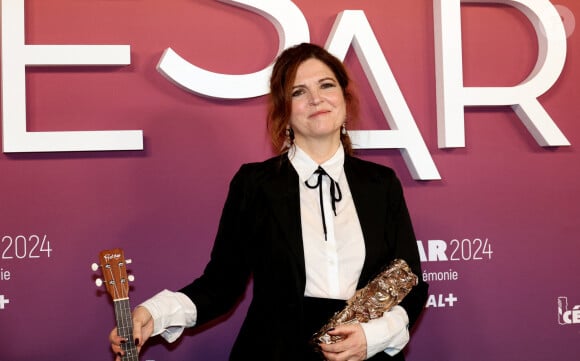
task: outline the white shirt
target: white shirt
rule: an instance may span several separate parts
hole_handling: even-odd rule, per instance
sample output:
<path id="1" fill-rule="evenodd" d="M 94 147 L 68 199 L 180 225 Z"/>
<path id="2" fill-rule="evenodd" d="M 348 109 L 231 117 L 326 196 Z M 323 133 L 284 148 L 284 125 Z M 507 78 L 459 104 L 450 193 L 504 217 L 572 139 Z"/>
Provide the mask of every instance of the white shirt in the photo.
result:
<path id="1" fill-rule="evenodd" d="M 296 145 L 289 153 L 289 158 L 299 177 L 299 187 L 301 218 L 306 274 L 306 283 L 305 296 L 346 300 L 354 295 L 365 257 L 365 251 L 363 235 L 344 171 L 344 152 L 342 145 L 329 160 L 320 165 L 338 185 L 342 196 L 340 201 L 336 202 L 336 216 L 331 205 L 330 179 L 327 175 L 322 175 L 322 194 L 325 222 L 327 230 L 326 239 L 324 234 L 321 211 L 319 188 L 312 189 L 306 186 L 306 182 L 312 186 L 316 184 L 318 175 L 313 173 L 320 166 Z"/>
<path id="2" fill-rule="evenodd" d="M 327 232 L 325 240 L 321 213 L 319 188 L 311 189 L 306 186 L 306 181 L 312 186 L 316 184 L 318 175 L 314 173 L 319 165 L 297 146 L 293 147 L 289 153 L 289 158 L 299 177 L 300 206 L 306 273 L 306 281 L 305 296 L 325 298 L 347 299 L 354 295 L 364 260 L 365 252 L 363 235 L 344 171 L 344 152 L 342 144 L 333 157 L 320 165 L 338 185 L 342 194 L 342 199 L 336 203 L 336 216 L 332 210 L 329 176 L 322 176 L 322 191 L 324 214 Z M 184 328 L 194 326 L 197 319 L 197 310 L 192 301 L 182 293 L 165 290 L 140 305 L 147 308 L 154 318 L 154 335 L 160 335 L 170 342 L 175 341 L 181 334 Z M 367 359 L 382 350 L 392 356 L 400 352 L 409 341 L 408 316 L 405 310 L 398 305 L 380 318 L 361 324 L 367 340 Z"/>

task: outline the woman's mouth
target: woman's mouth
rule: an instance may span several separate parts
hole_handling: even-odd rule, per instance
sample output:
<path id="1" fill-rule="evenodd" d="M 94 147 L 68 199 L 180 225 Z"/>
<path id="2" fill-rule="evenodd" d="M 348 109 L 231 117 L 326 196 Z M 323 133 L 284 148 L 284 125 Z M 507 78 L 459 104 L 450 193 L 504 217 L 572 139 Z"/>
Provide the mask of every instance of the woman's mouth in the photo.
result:
<path id="1" fill-rule="evenodd" d="M 329 113 L 331 111 L 325 110 L 319 110 L 321 111 L 317 111 L 311 114 L 309 117 L 310 118 L 318 117 L 318 116 Z"/>

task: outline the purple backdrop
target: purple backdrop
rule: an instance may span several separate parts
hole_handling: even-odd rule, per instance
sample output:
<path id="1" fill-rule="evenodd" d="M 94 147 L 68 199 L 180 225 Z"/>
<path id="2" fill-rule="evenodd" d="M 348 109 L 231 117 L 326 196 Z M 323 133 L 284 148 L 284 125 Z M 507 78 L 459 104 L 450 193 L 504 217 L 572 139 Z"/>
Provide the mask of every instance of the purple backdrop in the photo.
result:
<path id="1" fill-rule="evenodd" d="M 164 49 L 170 46 L 197 66 L 221 73 L 249 73 L 265 67 L 277 53 L 278 39 L 272 24 L 256 14 L 212 0 L 137 1 L 26 0 L 26 43 L 31 44 L 131 44 L 131 65 L 123 67 L 41 67 L 26 70 L 28 131 L 143 129 L 145 143 L 144 151 L 37 153 L 0 153 L 0 331 L 0 359 L 9 361 L 70 359 L 101 360 L 113 359 L 106 339 L 114 323 L 112 305 L 104 291 L 93 284 L 97 274 L 89 268 L 103 248 L 121 247 L 133 262 L 129 270 L 137 277 L 130 291 L 133 306 L 164 288 L 177 289 L 199 274 L 207 261 L 230 178 L 242 163 L 264 159 L 272 154 L 265 132 L 265 97 L 242 100 L 216 100 L 189 93 L 167 81 L 154 69 Z M 305 13 L 313 42 L 324 44 L 338 13 L 345 9 L 364 9 L 441 175 L 441 181 L 414 181 L 398 150 L 360 150 L 361 157 L 395 168 L 402 181 L 420 245 L 426 257 L 423 267 L 431 285 L 429 303 L 406 352 L 410 361 L 519 360 L 576 360 L 580 352 L 580 290 L 579 242 L 580 180 L 579 121 L 580 46 L 574 26 L 580 5 L 576 0 L 555 0 L 569 33 L 567 61 L 560 79 L 539 101 L 571 143 L 570 147 L 540 148 L 510 107 L 466 109 L 466 148 L 444 149 L 437 148 L 433 15 L 432 1 L 311 1 L 301 0 L 293 2 Z M 523 14 L 508 6 L 472 4 L 462 6 L 464 76 L 466 86 L 511 85 L 521 82 L 532 69 L 538 54 L 535 32 Z M 225 360 L 247 308 L 248 295 L 235 311 L 200 332 L 189 332 L 173 346 L 155 339 L 143 352 L 142 360 Z M 352 50 L 345 59 L 360 87 L 363 113 L 360 129 L 387 129 L 386 121 Z"/>

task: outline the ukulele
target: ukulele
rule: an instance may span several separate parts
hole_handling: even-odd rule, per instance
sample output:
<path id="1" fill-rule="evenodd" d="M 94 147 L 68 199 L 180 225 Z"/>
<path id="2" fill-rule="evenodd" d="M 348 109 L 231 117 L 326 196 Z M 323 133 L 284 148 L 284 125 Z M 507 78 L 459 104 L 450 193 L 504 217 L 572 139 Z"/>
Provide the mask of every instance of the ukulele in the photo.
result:
<path id="1" fill-rule="evenodd" d="M 109 250 L 104 250 L 100 252 L 99 257 L 100 265 L 95 264 L 91 265 L 94 272 L 100 267 L 104 280 L 98 279 L 96 281 L 97 286 L 105 285 L 107 291 L 113 300 L 114 306 L 117 330 L 118 335 L 128 341 L 120 345 L 125 354 L 121 358 L 122 361 L 138 361 L 137 347 L 135 345 L 133 337 L 133 326 L 131 310 L 128 293 L 129 289 L 129 281 L 133 281 L 134 277 L 131 275 L 127 277 L 126 264 L 131 263 L 131 260 L 125 260 L 123 250 L 117 248 Z"/>

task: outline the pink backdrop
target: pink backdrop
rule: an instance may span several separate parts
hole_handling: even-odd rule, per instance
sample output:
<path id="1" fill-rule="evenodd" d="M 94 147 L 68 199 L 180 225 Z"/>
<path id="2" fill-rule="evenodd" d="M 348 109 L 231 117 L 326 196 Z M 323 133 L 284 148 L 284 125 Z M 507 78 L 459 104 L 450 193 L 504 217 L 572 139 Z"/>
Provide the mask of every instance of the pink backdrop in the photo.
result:
<path id="1" fill-rule="evenodd" d="M 136 1 L 132 0 L 26 0 L 26 40 L 28 44 L 131 44 L 131 65 L 123 67 L 79 67 L 34 68 L 27 71 L 28 131 L 143 129 L 145 147 L 144 151 L 14 154 L 0 153 L 0 252 L 0 360 L 106 360 L 112 357 L 106 338 L 115 321 L 109 297 L 96 288 L 90 267 L 102 249 L 120 246 L 134 263 L 129 268 L 136 278 L 130 291 L 133 306 L 164 288 L 178 289 L 200 273 L 207 261 L 230 178 L 242 163 L 264 159 L 272 155 L 265 132 L 265 97 L 237 101 L 210 99 L 189 93 L 167 81 L 154 69 L 164 49 L 170 47 L 199 67 L 222 73 L 249 73 L 265 67 L 277 53 L 278 40 L 273 25 L 256 14 L 211 0 Z M 556 0 L 552 2 L 570 11 L 567 62 L 559 81 L 539 100 L 573 146 L 542 149 L 509 107 L 466 109 L 466 148 L 438 149 L 437 138 L 432 1 L 418 0 L 392 1 L 295 1 L 308 21 L 312 41 L 324 45 L 337 14 L 344 9 L 364 9 L 441 175 L 441 181 L 413 181 L 398 150 L 361 150 L 361 157 L 393 167 L 402 180 L 418 238 L 428 253 L 428 245 L 447 245 L 446 255 L 461 260 L 425 261 L 422 266 L 435 277 L 456 272 L 457 280 L 431 280 L 430 302 L 406 352 L 409 360 L 576 360 L 580 352 L 580 313 L 568 323 L 558 314 L 558 297 L 567 297 L 567 311 L 580 304 L 579 216 L 580 210 L 579 96 L 580 36 L 573 28 L 574 15 L 580 14 L 580 3 L 574 0 Z M 521 82 L 532 69 L 538 55 L 534 28 L 519 11 L 505 6 L 463 5 L 464 84 L 468 86 L 509 86 Z M 247 307 L 247 297 L 235 311 L 201 332 L 190 332 L 173 346 L 156 339 L 144 351 L 142 360 L 225 360 Z M 360 87 L 363 109 L 362 129 L 387 129 L 386 122 L 352 50 L 345 59 Z M 40 258 L 18 257 L 8 245 L 18 237 L 48 239 L 52 252 L 39 252 Z M 492 253 L 475 252 L 480 240 Z"/>

